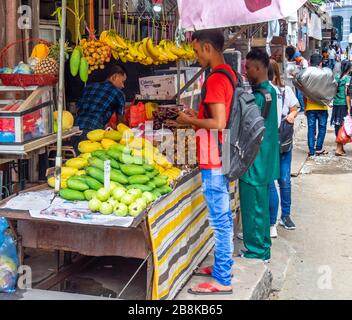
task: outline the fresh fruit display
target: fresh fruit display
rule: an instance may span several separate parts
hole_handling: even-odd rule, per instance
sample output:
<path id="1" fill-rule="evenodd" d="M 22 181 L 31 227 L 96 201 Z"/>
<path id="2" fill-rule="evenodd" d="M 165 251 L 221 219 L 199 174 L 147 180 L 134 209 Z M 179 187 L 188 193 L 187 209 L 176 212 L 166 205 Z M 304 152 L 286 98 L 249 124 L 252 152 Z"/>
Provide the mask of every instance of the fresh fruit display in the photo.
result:
<path id="1" fill-rule="evenodd" d="M 55 60 L 51 58 L 47 58 L 42 60 L 35 66 L 34 73 L 37 74 L 57 74 L 59 70 L 59 65 L 56 60 Z"/>
<path id="2" fill-rule="evenodd" d="M 143 39 L 142 41 L 133 41 L 124 39 L 113 30 L 103 31 L 100 37 L 100 40 L 110 47 L 113 56 L 116 60 L 120 59 L 124 63 L 128 61 L 149 65 L 154 64 L 156 65 L 170 62 L 182 59 L 183 60 L 195 60 L 195 52 L 190 44 L 183 43 L 179 49 L 173 41 L 163 40 L 157 45 L 154 44 L 152 39 L 148 37 Z"/>
<path id="3" fill-rule="evenodd" d="M 142 213 L 147 207 L 160 197 L 172 192 L 171 184 L 181 176 L 181 170 L 173 166 L 149 141 L 142 138 L 131 138 L 131 147 L 127 142 L 126 146 L 120 143 L 123 137 L 132 133 L 131 129 L 124 125 L 119 125 L 116 131 L 95 130 L 88 133 L 87 137 L 92 140 L 82 141 L 79 145 L 79 150 L 83 153 L 75 158 L 67 160 L 61 172 L 62 183 L 60 197 L 69 201 L 89 201 L 89 207 L 92 212 L 98 212 L 103 215 L 109 215 L 113 214 L 120 217 L 130 216 L 135 217 Z M 110 189 L 104 189 L 104 169 L 106 160 L 110 160 Z M 49 186 L 55 188 L 55 177 L 49 177 L 48 182 Z M 136 156 L 134 152 L 141 152 Z M 114 140 L 105 137 L 115 138 Z"/>
<path id="4" fill-rule="evenodd" d="M 105 63 L 110 62 L 111 56 L 111 50 L 109 46 L 104 42 L 99 40 L 93 39 L 87 40 L 83 38 L 80 42 L 80 46 L 83 51 L 83 55 L 86 60 L 88 64 L 88 74 L 91 74 L 94 70 L 103 69 L 105 68 Z"/>

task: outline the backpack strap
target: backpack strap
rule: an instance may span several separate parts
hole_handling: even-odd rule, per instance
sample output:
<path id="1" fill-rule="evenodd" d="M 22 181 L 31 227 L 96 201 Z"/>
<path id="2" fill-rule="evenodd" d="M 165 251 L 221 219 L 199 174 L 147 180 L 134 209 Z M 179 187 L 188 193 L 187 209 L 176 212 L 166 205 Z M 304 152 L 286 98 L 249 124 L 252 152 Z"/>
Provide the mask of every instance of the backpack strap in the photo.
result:
<path id="1" fill-rule="evenodd" d="M 202 87 L 201 94 L 201 99 L 204 106 L 204 114 L 206 118 L 209 118 L 209 113 L 207 107 L 208 106 L 204 103 L 206 96 L 207 92 L 206 89 L 206 85 L 209 78 L 211 76 L 216 73 L 219 73 L 225 75 L 230 81 L 233 87 L 234 91 L 236 87 L 244 85 L 243 84 L 242 76 L 234 69 L 233 70 L 236 76 L 236 84 L 231 74 L 226 70 L 222 69 L 216 69 L 211 72 L 207 77 Z M 231 105 L 232 106 L 234 101 L 233 100 L 235 95 L 233 94 Z"/>
<path id="2" fill-rule="evenodd" d="M 269 91 L 263 88 L 259 88 L 261 89 L 255 89 L 254 88 L 253 93 L 257 92 L 263 95 L 263 96 L 265 100 L 265 105 L 262 111 L 262 116 L 265 120 L 268 117 L 272 103 L 272 99 L 271 95 Z"/>

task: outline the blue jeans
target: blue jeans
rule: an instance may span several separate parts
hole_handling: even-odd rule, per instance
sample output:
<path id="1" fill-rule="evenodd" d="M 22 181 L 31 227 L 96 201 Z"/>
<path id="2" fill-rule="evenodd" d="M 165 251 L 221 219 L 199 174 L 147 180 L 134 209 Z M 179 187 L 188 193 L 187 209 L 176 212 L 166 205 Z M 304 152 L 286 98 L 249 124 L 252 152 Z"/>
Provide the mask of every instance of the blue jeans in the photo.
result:
<path id="1" fill-rule="evenodd" d="M 234 244 L 233 243 L 233 218 L 231 208 L 231 201 L 230 196 L 229 183 L 225 176 L 222 173 L 222 169 L 201 169 L 202 179 L 202 187 L 204 196 L 208 209 L 209 224 L 214 231 L 215 244 L 214 261 L 212 276 L 216 281 L 222 285 L 228 286 L 231 285 L 231 280 L 233 261 Z"/>
<path id="2" fill-rule="evenodd" d="M 299 111 L 303 112 L 304 110 L 304 105 L 305 107 L 304 100 L 304 96 L 302 92 L 301 90 L 300 92 L 300 90 L 296 88 L 296 96 L 298 100 L 300 105 L 300 109 Z"/>
<path id="3" fill-rule="evenodd" d="M 308 124 L 308 140 L 309 154 L 314 155 L 316 151 L 319 151 L 323 149 L 323 146 L 327 129 L 328 111 L 324 110 L 314 110 L 306 112 Z M 318 120 L 318 135 L 316 140 L 316 124 Z"/>
<path id="4" fill-rule="evenodd" d="M 331 69 L 332 71 L 334 69 L 336 61 L 335 59 L 329 59 L 329 66 Z"/>
<path id="5" fill-rule="evenodd" d="M 292 154 L 292 150 L 288 152 L 280 154 L 280 177 L 278 181 L 280 189 L 280 194 L 281 206 L 282 212 L 281 217 L 286 217 L 290 215 L 291 211 L 291 170 Z M 274 181 L 270 185 L 270 199 L 269 203 L 270 215 L 270 224 L 272 225 L 276 224 L 278 212 L 279 203 L 279 199 L 277 190 Z"/>

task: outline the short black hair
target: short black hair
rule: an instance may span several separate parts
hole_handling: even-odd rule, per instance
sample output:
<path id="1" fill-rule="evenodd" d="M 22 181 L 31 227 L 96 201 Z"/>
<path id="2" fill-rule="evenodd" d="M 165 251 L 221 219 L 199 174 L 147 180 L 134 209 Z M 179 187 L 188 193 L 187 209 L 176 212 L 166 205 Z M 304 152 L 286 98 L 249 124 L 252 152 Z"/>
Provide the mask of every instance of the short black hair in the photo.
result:
<path id="1" fill-rule="evenodd" d="M 105 72 L 105 79 L 107 80 L 115 74 L 126 75 L 127 77 L 127 72 L 124 66 L 120 65 L 121 64 L 113 63 L 115 64 L 111 64 L 107 66 L 106 65 Z"/>
<path id="2" fill-rule="evenodd" d="M 210 43 L 214 48 L 216 50 L 220 52 L 224 51 L 224 45 L 225 41 L 224 37 L 224 33 L 222 29 L 209 29 L 205 30 L 200 30 L 193 33 L 192 37 L 192 41 L 196 40 L 200 42 L 206 43 Z"/>
<path id="3" fill-rule="evenodd" d="M 261 62 L 261 63 L 265 68 L 269 68 L 270 60 L 269 56 L 266 52 L 261 50 L 262 49 L 254 48 L 247 54 L 246 59 L 249 60 L 253 60 Z"/>
<path id="4" fill-rule="evenodd" d="M 286 48 L 285 52 L 290 60 L 291 59 L 294 57 L 296 51 L 294 47 L 290 46 Z"/>
<path id="5" fill-rule="evenodd" d="M 323 59 L 321 55 L 317 53 L 313 54 L 310 58 L 310 62 L 311 66 L 318 66 L 322 63 Z"/>

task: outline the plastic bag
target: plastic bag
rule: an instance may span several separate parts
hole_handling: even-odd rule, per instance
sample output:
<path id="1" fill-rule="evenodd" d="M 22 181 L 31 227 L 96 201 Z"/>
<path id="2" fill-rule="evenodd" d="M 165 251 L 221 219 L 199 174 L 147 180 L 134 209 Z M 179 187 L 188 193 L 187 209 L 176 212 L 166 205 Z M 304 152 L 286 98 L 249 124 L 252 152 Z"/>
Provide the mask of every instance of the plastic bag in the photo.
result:
<path id="1" fill-rule="evenodd" d="M 306 97 L 321 105 L 329 105 L 335 96 L 337 91 L 337 87 L 338 85 L 330 68 L 309 67 L 302 70 L 293 81 L 294 86 L 302 91 Z"/>
<path id="2" fill-rule="evenodd" d="M 346 134 L 345 128 L 346 127 L 342 126 L 339 131 L 338 134 L 337 139 L 336 137 L 336 142 L 344 145 L 348 143 L 352 142 L 352 140 L 350 136 Z"/>
<path id="3" fill-rule="evenodd" d="M 344 125 L 345 131 L 348 136 L 352 137 L 352 117 L 350 116 L 346 116 L 344 119 Z"/>
<path id="4" fill-rule="evenodd" d="M 136 105 L 132 105 L 130 108 L 130 116 L 129 123 L 130 127 L 136 127 L 140 124 L 145 122 L 146 120 L 146 114 L 145 105 L 142 103 L 140 102 Z"/>
<path id="5" fill-rule="evenodd" d="M 18 259 L 16 249 L 16 245 L 12 237 L 6 233 L 8 226 L 7 222 L 4 218 L 0 218 L 0 292 L 5 293 L 12 293 L 16 291 L 17 276 L 18 264 Z"/>

